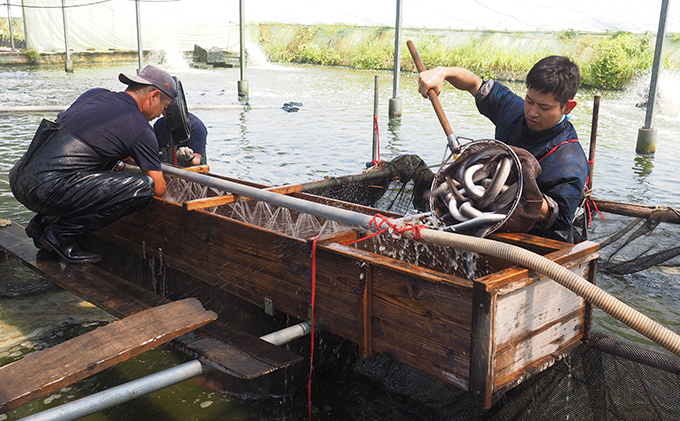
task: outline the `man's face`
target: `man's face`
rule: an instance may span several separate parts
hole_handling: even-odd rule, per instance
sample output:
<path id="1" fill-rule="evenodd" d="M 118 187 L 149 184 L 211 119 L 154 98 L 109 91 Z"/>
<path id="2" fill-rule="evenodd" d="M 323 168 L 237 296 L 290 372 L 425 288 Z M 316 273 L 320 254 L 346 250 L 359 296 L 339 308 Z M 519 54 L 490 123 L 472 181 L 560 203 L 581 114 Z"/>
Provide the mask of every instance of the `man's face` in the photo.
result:
<path id="1" fill-rule="evenodd" d="M 143 114 L 148 121 L 151 121 L 161 115 L 169 105 L 171 103 L 172 99 L 158 90 L 155 90 L 148 93 L 147 94 L 143 102 L 144 105 L 141 110 Z"/>
<path id="2" fill-rule="evenodd" d="M 555 98 L 553 93 L 546 94 L 530 87 L 527 91 L 524 102 L 524 113 L 528 127 L 534 131 L 542 131 L 554 127 L 561 119 L 563 115 L 568 115 L 577 103 L 572 100 L 568 101 L 563 107 Z"/>

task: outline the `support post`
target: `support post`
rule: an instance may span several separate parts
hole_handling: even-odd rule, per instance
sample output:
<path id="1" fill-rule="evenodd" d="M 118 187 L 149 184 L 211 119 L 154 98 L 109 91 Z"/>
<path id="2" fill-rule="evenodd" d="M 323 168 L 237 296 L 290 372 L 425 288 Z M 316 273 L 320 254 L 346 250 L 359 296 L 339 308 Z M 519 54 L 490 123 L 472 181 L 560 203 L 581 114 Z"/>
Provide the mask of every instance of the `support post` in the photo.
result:
<path id="1" fill-rule="evenodd" d="M 594 96 L 593 109 L 591 131 L 589 150 L 589 162 L 590 174 L 588 178 L 587 189 L 592 190 L 593 183 L 594 169 L 594 163 L 596 148 L 597 131 L 598 127 L 599 113 L 600 101 L 601 97 L 598 93 Z"/>
<path id="2" fill-rule="evenodd" d="M 245 28 L 244 9 L 244 0 L 239 0 L 239 19 L 240 41 L 240 79 L 238 82 L 238 94 L 239 98 L 247 98 L 249 94 L 249 90 L 248 83 L 244 77 L 244 73 L 246 57 L 245 44 Z"/>
<path id="3" fill-rule="evenodd" d="M 402 10 L 402 0 L 397 0 L 397 5 L 395 29 L 395 47 L 394 54 L 393 85 L 393 94 L 389 101 L 389 108 L 388 112 L 389 118 L 401 116 L 402 114 L 402 102 L 399 96 L 400 65 L 401 49 L 401 28 L 402 20 L 401 16 Z"/>
<path id="4" fill-rule="evenodd" d="M 137 73 L 141 72 L 143 68 L 143 55 L 142 40 L 141 25 L 140 2 L 139 0 L 135 0 L 136 10 L 136 18 L 138 53 L 138 66 Z"/>
<path id="5" fill-rule="evenodd" d="M 22 18 L 24 35 L 25 49 L 29 49 L 28 39 L 28 35 L 26 21 L 25 6 L 24 2 L 26 0 L 22 0 Z"/>
<path id="6" fill-rule="evenodd" d="M 15 51 L 15 47 L 13 31 L 12 18 L 11 10 L 11 6 L 10 2 L 7 2 L 8 25 L 9 31 L 10 41 L 11 47 L 11 51 Z"/>
<path id="7" fill-rule="evenodd" d="M 73 63 L 70 57 L 70 52 L 68 40 L 67 20 L 65 0 L 62 0 L 62 7 L 63 23 L 64 31 L 65 53 L 65 70 L 68 74 L 73 72 Z"/>
<path id="8" fill-rule="evenodd" d="M 658 76 L 660 69 L 663 46 L 665 35 L 669 0 L 662 0 L 660 16 L 656 39 L 656 44 L 648 97 L 646 114 L 644 127 L 639 128 L 636 149 L 636 153 L 641 154 L 651 154 L 655 153 L 657 135 L 657 131 L 653 128 L 652 123 L 655 103 L 658 87 Z"/>
<path id="9" fill-rule="evenodd" d="M 372 158 L 371 165 L 377 164 L 380 159 L 379 152 L 379 143 L 378 120 L 379 92 L 379 76 L 375 74 L 374 91 L 374 101 L 373 124 L 373 130 L 372 153 Z"/>

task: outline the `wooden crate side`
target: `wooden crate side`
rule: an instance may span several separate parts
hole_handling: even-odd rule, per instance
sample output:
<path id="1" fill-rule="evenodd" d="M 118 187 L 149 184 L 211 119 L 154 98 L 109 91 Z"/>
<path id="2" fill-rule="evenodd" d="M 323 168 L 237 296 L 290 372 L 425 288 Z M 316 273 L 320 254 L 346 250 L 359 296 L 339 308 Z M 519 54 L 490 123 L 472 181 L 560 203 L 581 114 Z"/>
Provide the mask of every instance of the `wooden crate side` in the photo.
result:
<path id="1" fill-rule="evenodd" d="M 543 329 L 514 346 L 499 350 L 496 355 L 496 369 L 494 387 L 494 392 L 514 383 L 518 380 L 524 378 L 529 374 L 535 374 L 534 369 L 539 368 L 544 369 L 550 366 L 559 358 L 560 354 L 567 352 L 570 348 L 580 342 L 582 336 L 583 318 L 583 312 L 577 312 L 558 322 L 547 326 Z"/>
<path id="2" fill-rule="evenodd" d="M 513 289 L 509 284 L 505 294 L 498 293 L 495 334 L 496 354 L 494 391 L 522 376 L 534 367 L 543 365 L 568 344 L 581 339 L 583 334 L 585 307 L 585 300 L 547 277 L 540 276 L 535 282 L 529 283 L 518 289 Z M 580 276 L 586 276 L 590 265 L 586 261 L 569 269 Z"/>
<path id="3" fill-rule="evenodd" d="M 375 353 L 387 353 L 396 360 L 464 389 L 467 388 L 469 371 L 471 300 L 472 290 L 453 283 L 432 282 L 428 279 L 422 279 L 418 273 L 407 274 L 401 271 L 369 264 L 370 270 L 370 294 L 366 311 L 370 311 L 370 318 L 364 328 L 370 329 L 370 344 L 364 347 Z M 363 314 L 363 300 L 356 300 L 362 307 L 358 314 Z"/>
<path id="4" fill-rule="evenodd" d="M 434 377 L 442 380 L 464 390 L 468 388 L 469 358 L 468 354 L 462 355 L 453 345 L 443 343 L 440 338 L 427 339 L 417 338 L 423 340 L 417 341 L 407 337 L 413 332 L 404 330 L 401 324 L 387 320 L 373 319 L 372 326 L 374 352 L 386 354 L 396 361 L 403 363 Z"/>
<path id="5" fill-rule="evenodd" d="M 311 249 L 307 242 L 200 211 L 184 211 L 180 206 L 166 202 L 155 201 L 150 206 L 115 222 L 104 229 L 94 233 L 99 237 L 139 255 L 150 255 L 163 260 L 165 264 L 191 275 L 261 307 L 265 297 L 275 299 L 274 307 L 298 318 L 307 319 L 309 306 L 300 304 L 310 302 L 311 259 L 310 254 Z"/>
<path id="6" fill-rule="evenodd" d="M 186 211 L 176 204 L 156 200 L 152 205 L 97 232 L 97 236 L 134 253 L 151 255 L 162 259 L 164 263 L 257 306 L 263 307 L 265 298 L 271 300 L 273 309 L 303 320 L 308 320 L 311 300 L 312 262 L 311 243 L 202 211 Z M 317 249 L 317 273 L 316 322 L 321 328 L 355 342 L 361 342 L 363 316 L 360 312 L 360 303 L 363 298 L 364 281 L 367 265 L 353 257 L 346 257 L 341 253 L 327 251 L 320 245 Z"/>

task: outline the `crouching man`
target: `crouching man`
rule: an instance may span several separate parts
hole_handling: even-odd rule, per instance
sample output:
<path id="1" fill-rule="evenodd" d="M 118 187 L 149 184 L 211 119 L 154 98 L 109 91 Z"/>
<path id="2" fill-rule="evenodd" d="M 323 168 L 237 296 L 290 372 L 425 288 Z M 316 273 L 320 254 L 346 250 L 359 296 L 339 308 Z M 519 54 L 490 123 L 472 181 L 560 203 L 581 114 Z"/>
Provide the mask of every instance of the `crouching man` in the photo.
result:
<path id="1" fill-rule="evenodd" d="M 55 122 L 43 120 L 26 152 L 10 171 L 10 186 L 15 197 L 25 206 L 36 213 L 27 226 L 26 232 L 36 246 L 56 253 L 68 263 L 94 263 L 101 260 L 101 256 L 86 249 L 78 240 L 78 236 L 104 227 L 114 221 L 151 203 L 154 196 L 163 196 L 166 190 L 155 133 L 149 122 L 161 115 L 177 93 L 176 84 L 170 75 L 157 67 L 148 65 L 137 75 L 119 74 L 119 80 L 128 86 L 124 92 L 115 92 L 100 88 L 91 89 L 82 94 L 68 109 L 60 113 Z M 113 171 L 118 161 L 131 157 L 140 168 L 143 174 Z"/>

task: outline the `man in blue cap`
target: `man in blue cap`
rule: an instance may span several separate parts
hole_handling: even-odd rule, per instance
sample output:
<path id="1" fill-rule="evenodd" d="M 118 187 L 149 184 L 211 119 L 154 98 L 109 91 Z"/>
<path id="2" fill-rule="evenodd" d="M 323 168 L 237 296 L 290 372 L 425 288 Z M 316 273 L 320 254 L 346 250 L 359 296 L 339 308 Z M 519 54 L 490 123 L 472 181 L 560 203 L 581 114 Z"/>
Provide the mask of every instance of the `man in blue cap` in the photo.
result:
<path id="1" fill-rule="evenodd" d="M 114 92 L 101 88 L 90 89 L 84 93 L 66 110 L 60 113 L 55 122 L 43 120 L 25 154 L 10 171 L 10 186 L 15 197 L 29 209 L 37 213 L 26 227 L 26 234 L 33 239 L 36 246 L 56 253 L 68 263 L 93 263 L 101 260 L 101 256 L 88 250 L 77 240 L 78 236 L 104 227 L 114 221 L 151 203 L 154 196 L 163 196 L 166 191 L 155 135 L 149 121 L 159 117 L 177 94 L 176 84 L 168 73 L 154 66 L 148 65 L 137 75 L 119 74 L 119 80 L 129 86 L 124 92 Z M 143 174 L 112 171 L 118 162 L 131 157 L 140 168 Z"/>

